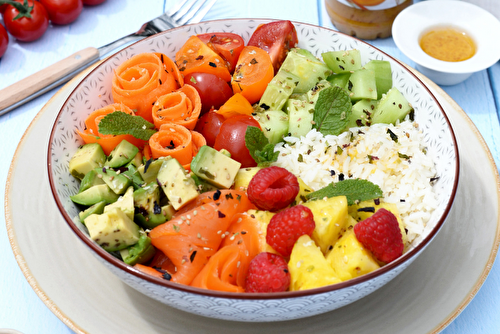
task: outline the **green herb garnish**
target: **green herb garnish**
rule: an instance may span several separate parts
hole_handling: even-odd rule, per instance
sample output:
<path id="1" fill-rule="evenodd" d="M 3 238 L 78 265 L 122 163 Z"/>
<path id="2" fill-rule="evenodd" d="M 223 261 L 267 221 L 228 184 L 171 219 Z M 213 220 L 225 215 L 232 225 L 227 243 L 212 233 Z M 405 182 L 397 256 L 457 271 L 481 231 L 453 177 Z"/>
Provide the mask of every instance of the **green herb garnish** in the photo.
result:
<path id="1" fill-rule="evenodd" d="M 324 89 L 320 91 L 314 110 L 313 123 L 313 127 L 323 134 L 326 135 L 338 135 L 343 132 L 347 125 L 352 111 L 352 104 L 348 93 L 343 89 L 337 86 L 333 86 Z"/>
<path id="2" fill-rule="evenodd" d="M 273 162 L 277 160 L 279 152 L 274 152 L 274 145 L 270 144 L 268 139 L 261 130 L 256 127 L 248 126 L 246 130 L 245 137 L 245 144 L 249 151 L 251 156 L 260 167 L 264 167 L 268 166 Z"/>
<path id="3" fill-rule="evenodd" d="M 323 188 L 311 193 L 306 196 L 308 200 L 315 199 L 320 199 L 326 197 L 328 198 L 338 196 L 346 196 L 348 205 L 353 205 L 357 201 L 364 201 L 379 198 L 383 196 L 383 193 L 379 186 L 369 181 L 360 179 L 349 179 L 335 183 L 331 183 Z"/>
<path id="4" fill-rule="evenodd" d="M 148 122 L 139 116 L 135 116 L 119 111 L 115 111 L 105 116 L 99 123 L 99 133 L 110 135 L 131 135 L 136 138 L 143 140 L 148 140 L 156 131 L 154 128 L 154 124 Z"/>

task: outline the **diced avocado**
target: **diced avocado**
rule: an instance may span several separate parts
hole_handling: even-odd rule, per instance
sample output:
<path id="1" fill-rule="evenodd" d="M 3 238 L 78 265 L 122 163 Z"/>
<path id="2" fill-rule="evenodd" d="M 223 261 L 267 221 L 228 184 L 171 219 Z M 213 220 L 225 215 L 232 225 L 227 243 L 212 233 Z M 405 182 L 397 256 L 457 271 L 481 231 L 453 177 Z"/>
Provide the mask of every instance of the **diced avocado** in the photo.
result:
<path id="1" fill-rule="evenodd" d="M 122 258 L 123 262 L 132 266 L 139 263 L 145 263 L 151 259 L 155 255 L 156 251 L 155 247 L 151 243 L 151 239 L 145 234 L 141 234 L 140 238 L 136 244 L 127 248 L 120 250 L 120 254 Z"/>
<path id="2" fill-rule="evenodd" d="M 327 81 L 331 83 L 332 86 L 338 86 L 342 88 L 347 89 L 349 79 L 351 75 L 350 71 L 345 73 L 341 73 L 335 74 L 330 75 L 327 79 Z"/>
<path id="3" fill-rule="evenodd" d="M 230 188 L 234 181 L 236 175 L 241 166 L 241 163 L 206 145 L 203 145 L 191 162 L 191 171 L 200 178 L 213 185 L 220 188 Z"/>
<path id="4" fill-rule="evenodd" d="M 157 175 L 159 170 L 163 163 L 166 159 L 160 158 L 156 160 L 149 160 L 144 164 L 140 165 L 137 169 L 145 183 L 148 184 L 152 182 L 156 181 Z"/>
<path id="5" fill-rule="evenodd" d="M 93 214 L 100 214 L 104 212 L 104 209 L 107 203 L 105 202 L 107 201 L 102 201 L 90 206 L 90 207 L 83 211 L 79 212 L 79 217 L 81 222 L 84 223 L 84 219 L 90 215 Z"/>
<path id="6" fill-rule="evenodd" d="M 132 221 L 120 208 L 115 208 L 109 211 L 99 214 L 93 214 L 87 217 L 84 222 L 89 232 L 90 238 L 96 242 L 108 252 L 118 251 L 127 247 L 135 244 L 138 242 L 140 235 L 140 227 Z"/>
<path id="7" fill-rule="evenodd" d="M 362 68 L 354 71 L 351 75 L 349 79 L 347 88 L 350 97 L 353 102 L 362 99 L 370 99 L 377 100 L 377 91 L 376 84 L 375 75 L 374 71 Z"/>
<path id="8" fill-rule="evenodd" d="M 344 73 L 353 71 L 357 70 L 361 68 L 361 54 L 359 50 L 355 49 L 340 51 L 331 51 L 322 53 L 322 57 L 327 66 L 335 73 Z"/>
<path id="9" fill-rule="evenodd" d="M 160 198 L 160 192 L 158 184 L 156 182 L 152 182 L 138 189 L 133 192 L 133 206 L 140 208 L 143 210 L 148 211 L 154 207 L 155 201 L 159 206 Z"/>
<path id="10" fill-rule="evenodd" d="M 308 51 L 304 49 L 298 49 L 294 48 L 289 51 L 279 71 L 286 70 L 300 78 L 300 80 L 293 92 L 296 93 L 305 93 L 311 89 L 319 81 L 327 78 L 332 72 L 325 63 L 315 57 Z"/>
<path id="11" fill-rule="evenodd" d="M 106 160 L 106 156 L 101 146 L 97 143 L 90 143 L 82 146 L 77 150 L 71 159 L 68 167 L 71 174 L 77 179 L 82 180 L 86 174 L 97 167 L 102 167 Z"/>
<path id="12" fill-rule="evenodd" d="M 287 102 L 285 109 L 289 115 L 289 126 L 288 130 L 291 136 L 295 137 L 299 137 L 304 136 L 312 129 L 312 124 L 314 113 L 314 104 L 309 103 L 307 100 L 289 99 Z"/>
<path id="13" fill-rule="evenodd" d="M 126 140 L 122 140 L 112 151 L 107 158 L 105 165 L 112 168 L 120 167 L 125 165 L 132 160 L 136 156 L 139 151 L 137 147 Z"/>
<path id="14" fill-rule="evenodd" d="M 279 70 L 278 72 L 268 85 L 261 98 L 259 104 L 261 108 L 273 110 L 281 110 L 283 107 L 286 101 L 292 93 L 295 88 L 298 84 L 300 80 L 300 78 L 294 74 L 286 70 Z"/>
<path id="15" fill-rule="evenodd" d="M 141 226 L 147 229 L 152 229 L 162 224 L 171 219 L 175 213 L 175 209 L 173 209 L 172 205 L 169 204 L 164 206 L 159 207 L 155 206 L 155 210 L 159 213 L 154 213 L 155 211 L 148 212 L 147 215 L 139 212 L 134 215 L 134 221 Z"/>
<path id="16" fill-rule="evenodd" d="M 200 178 L 195 174 L 191 171 L 189 174 L 191 178 L 195 181 L 196 186 L 198 187 L 198 191 L 201 193 L 217 190 L 218 188 L 215 186 L 207 182 Z M 219 151 L 222 153 L 223 150 Z"/>
<path id="17" fill-rule="evenodd" d="M 179 209 L 197 197 L 199 194 L 197 187 L 193 179 L 190 178 L 181 164 L 176 159 L 172 158 L 164 161 L 157 175 L 157 180 L 175 210 Z"/>
<path id="18" fill-rule="evenodd" d="M 132 164 L 129 164 L 126 170 L 121 173 L 123 175 L 130 179 L 135 190 L 136 189 L 137 189 L 144 185 L 145 183 L 136 167 Z"/>
<path id="19" fill-rule="evenodd" d="M 105 183 L 95 170 L 90 170 L 81 181 L 79 189 L 79 192 L 82 192 L 88 189 L 93 186 Z"/>
<path id="20" fill-rule="evenodd" d="M 363 68 L 369 69 L 374 71 L 377 89 L 377 99 L 381 99 L 382 95 L 387 93 L 392 86 L 393 86 L 391 65 L 389 61 L 377 60 L 371 60 L 365 64 Z"/>
<path id="21" fill-rule="evenodd" d="M 351 114 L 347 128 L 366 126 L 369 126 L 371 123 L 371 117 L 378 103 L 378 100 L 368 100 L 364 99 L 360 100 L 353 105 Z"/>
<path id="22" fill-rule="evenodd" d="M 106 184 L 100 184 L 102 185 L 97 185 L 90 188 L 82 192 L 72 196 L 70 198 L 73 202 L 81 205 L 90 206 L 102 201 L 105 201 L 107 204 L 115 202 L 118 199 L 119 195 L 112 191 L 110 187 Z"/>
<path id="23" fill-rule="evenodd" d="M 284 136 L 288 135 L 289 125 L 289 118 L 288 114 L 280 110 L 266 110 L 268 111 L 259 112 L 253 117 L 258 121 L 261 128 L 264 134 L 270 143 L 274 145 L 282 141 Z"/>
<path id="24" fill-rule="evenodd" d="M 141 152 L 139 151 L 134 157 L 134 158 L 127 163 L 127 167 L 131 166 L 131 165 L 135 167 L 136 169 L 143 164 L 143 156 Z"/>
<path id="25" fill-rule="evenodd" d="M 115 208 L 120 208 L 129 218 L 133 220 L 134 216 L 134 210 L 135 212 L 134 205 L 134 189 L 131 185 L 126 191 L 123 196 L 120 196 L 117 200 L 117 201 L 108 205 L 104 207 L 104 212 L 107 212 Z"/>
<path id="26" fill-rule="evenodd" d="M 160 191 L 159 186 L 156 182 L 152 182 L 147 185 L 139 189 L 135 190 L 133 195 L 134 199 L 134 206 L 137 208 L 134 217 L 134 221 L 145 228 L 153 228 L 171 219 L 173 212 L 170 205 L 161 206 L 160 201 Z"/>
<path id="27" fill-rule="evenodd" d="M 241 168 L 237 173 L 235 177 L 234 184 L 234 189 L 237 190 L 241 190 L 246 191 L 248 186 L 248 185 L 253 177 L 262 167 L 248 167 L 246 168 Z"/>
<path id="28" fill-rule="evenodd" d="M 132 181 L 127 177 L 115 171 L 110 168 L 106 168 L 96 168 L 95 171 L 99 174 L 102 179 L 112 190 L 114 192 L 119 195 L 124 194 L 128 187 L 132 185 Z"/>
<path id="29" fill-rule="evenodd" d="M 372 123 L 383 123 L 388 124 L 390 123 L 395 124 L 398 120 L 402 121 L 409 113 L 413 111 L 413 108 L 406 99 L 396 87 L 392 87 L 382 98 L 379 102 L 372 116 Z"/>

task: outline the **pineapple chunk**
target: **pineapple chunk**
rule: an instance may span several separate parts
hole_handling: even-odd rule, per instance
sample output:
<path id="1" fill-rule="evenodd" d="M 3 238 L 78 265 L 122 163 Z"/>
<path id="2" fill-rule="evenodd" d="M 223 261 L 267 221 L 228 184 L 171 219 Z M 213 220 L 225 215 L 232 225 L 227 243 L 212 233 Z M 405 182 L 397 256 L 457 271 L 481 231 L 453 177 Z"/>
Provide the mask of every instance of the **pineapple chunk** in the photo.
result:
<path id="1" fill-rule="evenodd" d="M 349 229 L 337 242 L 329 253 L 327 254 L 326 259 L 340 279 L 344 281 L 366 274 L 379 268 L 379 265 L 369 250 L 365 249 L 361 243 L 357 240 L 353 229 Z"/>
<path id="2" fill-rule="evenodd" d="M 278 252 L 273 249 L 270 245 L 268 245 L 266 241 L 267 227 L 271 219 L 275 213 L 269 211 L 257 210 L 249 210 L 246 214 L 250 215 L 256 219 L 260 227 L 259 240 L 259 248 L 261 252 L 268 252 L 272 253 L 279 254 Z"/>
<path id="3" fill-rule="evenodd" d="M 292 251 L 288 265 L 291 278 L 290 291 L 294 291 L 310 289 L 338 283 L 341 281 L 326 260 L 322 252 L 308 235 L 303 235 L 296 242 Z"/>
<path id="4" fill-rule="evenodd" d="M 348 217 L 348 208 L 346 196 L 336 196 L 338 197 L 326 198 L 312 201 L 304 203 L 303 205 L 309 208 L 313 213 L 316 226 L 312 236 L 312 238 L 320 248 L 325 255 L 330 246 L 335 244 L 342 234 L 347 225 Z"/>
<path id="5" fill-rule="evenodd" d="M 349 207 L 349 214 L 353 217 L 358 221 L 361 221 L 373 215 L 378 209 L 383 208 L 391 212 L 396 216 L 401 232 L 405 249 L 408 245 L 408 240 L 406 231 L 398 210 L 396 204 L 379 201 L 379 205 L 375 204 L 374 200 L 370 200 L 368 201 L 364 201 Z M 359 211 L 360 208 L 366 208 L 373 207 L 375 212 L 363 211 Z"/>
<path id="6" fill-rule="evenodd" d="M 297 177 L 300 189 L 295 199 L 295 203 L 298 204 L 302 203 L 302 204 L 307 201 L 306 196 L 307 195 L 313 191 L 310 187 L 305 184 L 303 180 L 299 177 Z"/>
<path id="7" fill-rule="evenodd" d="M 249 183 L 250 183 L 250 181 L 257 172 L 261 169 L 263 168 L 260 167 L 250 167 L 246 168 L 240 168 L 240 169 L 237 173 L 234 180 L 234 188 L 235 190 L 239 190 L 246 191 Z"/>

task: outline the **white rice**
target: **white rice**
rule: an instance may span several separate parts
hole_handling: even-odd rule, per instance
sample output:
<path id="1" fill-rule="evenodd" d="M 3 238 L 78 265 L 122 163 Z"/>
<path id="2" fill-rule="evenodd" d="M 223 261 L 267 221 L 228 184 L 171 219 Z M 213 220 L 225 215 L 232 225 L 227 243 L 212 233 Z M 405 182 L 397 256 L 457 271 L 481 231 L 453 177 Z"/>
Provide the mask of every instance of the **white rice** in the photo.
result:
<path id="1" fill-rule="evenodd" d="M 275 165 L 285 168 L 299 177 L 310 187 L 315 191 L 333 182 L 338 182 L 340 173 L 344 175 L 344 179 L 366 179 L 379 186 L 383 192 L 383 201 L 396 204 L 404 224 L 407 230 L 409 243 L 418 238 L 423 232 L 432 212 L 437 206 L 437 200 L 430 181 L 436 174 L 434 164 L 430 156 L 426 154 L 423 136 L 416 123 L 406 120 L 397 125 L 375 124 L 369 127 L 353 128 L 339 136 L 323 135 L 315 130 L 310 131 L 304 138 L 286 137 L 284 144 L 278 144 L 274 150 L 281 152 Z M 398 138 L 397 142 L 390 137 L 389 128 Z M 336 154 L 339 146 L 342 153 Z M 401 158 L 400 154 L 411 158 Z"/>

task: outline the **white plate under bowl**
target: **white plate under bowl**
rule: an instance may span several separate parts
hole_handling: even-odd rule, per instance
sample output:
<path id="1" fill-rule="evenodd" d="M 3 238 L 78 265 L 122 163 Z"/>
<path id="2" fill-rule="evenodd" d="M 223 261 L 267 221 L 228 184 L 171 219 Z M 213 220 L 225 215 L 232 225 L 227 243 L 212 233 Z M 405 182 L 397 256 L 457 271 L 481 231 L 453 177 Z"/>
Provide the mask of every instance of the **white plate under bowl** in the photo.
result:
<path id="1" fill-rule="evenodd" d="M 456 0 L 437 0 L 433 1 L 423 1 L 408 7 L 397 16 L 393 24 L 392 33 L 395 44 L 405 55 L 417 64 L 416 69 L 438 84 L 447 85 L 454 85 L 468 78 L 471 74 L 485 69 L 496 63 L 500 58 L 500 23 L 492 14 L 481 8 L 468 2 Z M 477 49 L 475 55 L 469 59 L 458 62 L 442 61 L 432 57 L 423 51 L 419 44 L 422 34 L 435 27 L 453 27 L 468 34 L 474 40 Z"/>
<path id="2" fill-rule="evenodd" d="M 246 42 L 257 26 L 271 20 L 247 19 L 211 21 L 177 28 L 154 36 L 134 44 L 106 60 L 82 80 L 68 98 L 57 116 L 49 141 L 48 162 L 51 187 L 57 204 L 67 223 L 86 245 L 90 247 L 89 254 L 95 255 L 105 266 L 126 283 L 152 298 L 190 313 L 222 319 L 255 322 L 288 320 L 316 315 L 347 305 L 371 293 L 390 281 L 410 265 L 437 234 L 443 224 L 452 204 L 458 182 L 458 151 L 453 131 L 445 114 L 436 99 L 417 77 L 401 64 L 381 51 L 362 41 L 326 28 L 295 22 L 300 47 L 307 49 L 317 56 L 326 51 L 337 50 L 360 49 L 363 64 L 372 59 L 387 60 L 391 62 L 394 84 L 405 96 L 415 109 L 415 120 L 423 133 L 427 151 L 435 160 L 438 179 L 434 186 L 438 204 L 428 223 L 429 229 L 421 242 L 395 261 L 369 274 L 335 285 L 309 290 L 269 294 L 227 293 L 200 289 L 171 282 L 150 276 L 118 260 L 91 241 L 82 225 L 73 222 L 79 210 L 68 197 L 78 192 L 79 184 L 68 172 L 69 159 L 82 142 L 75 132 L 75 128 L 83 129 L 83 122 L 90 112 L 111 103 L 111 81 L 114 68 L 133 55 L 144 52 L 161 52 L 172 58 L 176 52 L 191 35 L 219 31 L 233 32 L 241 35 Z"/>

